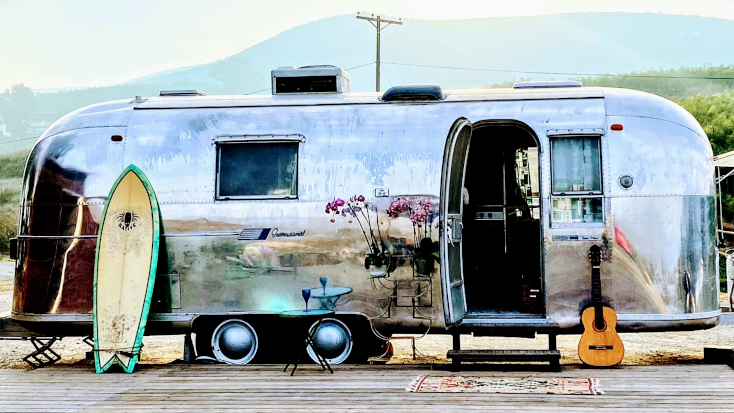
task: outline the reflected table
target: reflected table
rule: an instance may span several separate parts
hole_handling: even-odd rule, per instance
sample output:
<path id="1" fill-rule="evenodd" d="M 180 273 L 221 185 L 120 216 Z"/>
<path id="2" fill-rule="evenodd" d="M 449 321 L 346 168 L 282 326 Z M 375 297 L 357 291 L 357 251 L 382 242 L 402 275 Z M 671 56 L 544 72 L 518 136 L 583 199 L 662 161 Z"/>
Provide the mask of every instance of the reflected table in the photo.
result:
<path id="1" fill-rule="evenodd" d="M 347 287 L 338 287 L 318 288 L 311 288 L 311 297 L 319 300 L 322 309 L 331 310 L 336 310 L 338 300 L 343 296 L 352 292 L 352 289 Z"/>
<path id="2" fill-rule="evenodd" d="M 334 314 L 334 310 L 296 310 L 286 311 L 279 314 L 280 317 L 294 321 L 297 325 L 297 332 L 303 331 L 304 337 L 303 343 L 296 340 L 297 346 L 294 350 L 293 355 L 283 370 L 285 373 L 290 366 L 293 365 L 293 369 L 290 375 L 293 376 L 299 364 L 301 358 L 310 345 L 323 371 L 327 369 L 333 374 L 333 371 L 324 356 L 320 354 L 318 349 L 314 341 L 314 336 L 318 330 L 321 324 L 326 317 Z"/>

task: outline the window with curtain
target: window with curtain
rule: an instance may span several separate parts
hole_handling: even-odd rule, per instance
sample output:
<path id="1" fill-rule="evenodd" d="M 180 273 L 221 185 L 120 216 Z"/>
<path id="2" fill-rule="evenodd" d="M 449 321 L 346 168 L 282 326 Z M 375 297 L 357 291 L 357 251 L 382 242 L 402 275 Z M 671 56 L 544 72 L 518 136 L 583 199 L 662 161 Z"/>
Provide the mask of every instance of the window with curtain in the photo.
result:
<path id="1" fill-rule="evenodd" d="M 570 137 L 557 137 L 551 138 L 552 222 L 557 223 L 603 223 L 602 198 L 602 185 L 600 147 L 600 136 L 572 136 Z"/>

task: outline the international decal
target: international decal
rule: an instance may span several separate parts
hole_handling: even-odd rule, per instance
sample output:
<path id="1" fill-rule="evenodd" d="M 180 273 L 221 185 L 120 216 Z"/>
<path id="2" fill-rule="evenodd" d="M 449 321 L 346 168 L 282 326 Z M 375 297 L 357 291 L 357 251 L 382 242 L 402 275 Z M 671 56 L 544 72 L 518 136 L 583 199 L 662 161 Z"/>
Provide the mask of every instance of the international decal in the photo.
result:
<path id="1" fill-rule="evenodd" d="M 274 238 L 285 237 L 300 237 L 305 236 L 306 231 L 305 229 L 301 231 L 287 231 L 289 232 L 284 231 L 280 231 L 278 228 L 274 228 L 272 232 L 272 237 Z"/>
<path id="2" fill-rule="evenodd" d="M 118 224 L 119 228 L 124 231 L 128 231 L 136 227 L 138 221 L 140 216 L 130 210 L 129 212 L 120 213 L 115 216 L 115 219 Z"/>

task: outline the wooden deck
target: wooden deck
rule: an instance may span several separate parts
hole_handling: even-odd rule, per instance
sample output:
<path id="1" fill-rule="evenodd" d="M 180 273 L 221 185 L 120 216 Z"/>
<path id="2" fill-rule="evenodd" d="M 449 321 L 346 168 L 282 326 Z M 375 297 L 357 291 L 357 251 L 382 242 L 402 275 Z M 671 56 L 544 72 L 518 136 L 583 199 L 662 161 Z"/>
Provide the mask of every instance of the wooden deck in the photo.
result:
<path id="1" fill-rule="evenodd" d="M 313 366 L 306 366 L 291 377 L 276 366 L 164 365 L 160 366 L 142 365 L 135 374 L 113 373 L 96 375 L 92 365 L 59 365 L 33 371 L 13 370 L 0 370 L 0 412 L 194 412 L 245 411 L 332 412 L 355 411 L 386 412 L 507 411 L 534 412 L 647 412 L 678 411 L 714 413 L 734 411 L 734 371 L 726 365 L 635 366 L 601 370 L 576 367 L 564 367 L 561 373 L 525 371 L 468 371 L 461 374 L 501 377 L 522 377 L 533 375 L 544 377 L 595 377 L 600 379 L 600 387 L 606 394 L 599 396 L 535 395 L 530 394 L 410 393 L 404 390 L 416 376 L 459 374 L 417 366 L 379 366 L 370 370 L 362 366 L 336 366 L 333 375 L 318 370 Z"/>

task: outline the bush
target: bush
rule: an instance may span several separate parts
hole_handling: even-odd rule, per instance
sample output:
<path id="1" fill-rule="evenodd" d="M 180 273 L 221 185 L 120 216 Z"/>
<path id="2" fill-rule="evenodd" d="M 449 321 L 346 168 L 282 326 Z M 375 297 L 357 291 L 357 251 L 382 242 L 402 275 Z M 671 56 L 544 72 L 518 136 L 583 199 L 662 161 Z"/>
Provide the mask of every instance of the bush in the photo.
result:
<path id="1" fill-rule="evenodd" d="M 8 204 L 12 204 L 18 207 L 19 203 L 19 191 L 10 190 L 6 189 L 2 189 L 0 186 L 0 205 Z"/>
<path id="2" fill-rule="evenodd" d="M 22 151 L 0 156 L 0 179 L 15 178 L 22 178 L 26 159 L 27 157 L 27 151 Z"/>
<path id="3" fill-rule="evenodd" d="M 16 236 L 18 228 L 18 209 L 16 203 L 11 203 L 0 205 L 0 253 L 7 255 L 9 251 L 9 239 Z"/>

